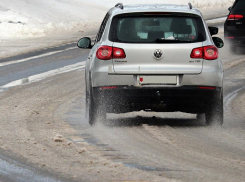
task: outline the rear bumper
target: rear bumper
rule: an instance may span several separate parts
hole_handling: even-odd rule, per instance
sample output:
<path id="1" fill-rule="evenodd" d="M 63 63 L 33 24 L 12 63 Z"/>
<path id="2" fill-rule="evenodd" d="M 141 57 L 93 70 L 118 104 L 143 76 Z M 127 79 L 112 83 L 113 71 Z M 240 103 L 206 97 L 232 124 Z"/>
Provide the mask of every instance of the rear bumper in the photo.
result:
<path id="1" fill-rule="evenodd" d="M 245 30 L 243 29 L 238 29 L 234 26 L 229 26 L 224 29 L 224 36 L 225 40 L 232 44 L 232 45 L 241 46 L 245 46 Z"/>
<path id="2" fill-rule="evenodd" d="M 233 38 L 226 38 L 226 41 L 230 41 L 228 42 L 232 45 L 230 46 L 237 46 L 244 47 L 245 45 L 245 37 L 235 37 Z"/>
<path id="3" fill-rule="evenodd" d="M 162 87 L 144 88 L 140 88 L 133 86 L 116 86 L 112 87 L 93 87 L 93 93 L 94 99 L 103 104 L 106 108 L 107 112 L 118 113 L 136 111 L 144 110 L 149 111 L 163 112 L 167 112 L 180 111 L 190 113 L 203 113 L 206 109 L 213 102 L 215 98 L 219 97 L 222 91 L 222 87 L 215 87 L 215 89 L 210 89 L 204 88 L 200 89 L 199 86 L 192 86 L 170 87 Z"/>
<path id="4" fill-rule="evenodd" d="M 218 60 L 205 60 L 203 61 L 203 65 L 202 72 L 199 74 L 172 74 L 170 75 L 175 75 L 179 77 L 179 82 L 177 86 L 176 84 L 177 87 L 182 86 L 188 85 L 192 86 L 203 85 L 209 86 L 222 87 L 223 85 L 223 68 L 220 59 L 216 59 Z M 112 75 L 108 74 L 108 66 L 104 66 L 97 69 L 94 69 L 92 73 L 91 71 L 91 76 L 90 80 L 86 80 L 91 82 L 92 87 L 97 87 L 115 85 L 119 85 L 123 86 L 125 85 L 132 86 L 136 86 L 137 84 L 137 74 L 127 75 L 122 75 L 118 74 L 116 75 Z M 161 76 L 167 75 L 167 74 L 163 72 Z M 155 73 L 152 69 L 151 76 Z M 141 75 L 143 74 L 138 74 Z M 149 75 L 151 74 L 146 74 Z"/>

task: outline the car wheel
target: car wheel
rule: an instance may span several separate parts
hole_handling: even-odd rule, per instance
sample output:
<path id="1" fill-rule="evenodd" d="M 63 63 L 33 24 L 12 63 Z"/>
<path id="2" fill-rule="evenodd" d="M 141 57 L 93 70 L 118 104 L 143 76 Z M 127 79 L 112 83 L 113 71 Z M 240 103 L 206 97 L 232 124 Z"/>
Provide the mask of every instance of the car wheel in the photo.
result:
<path id="1" fill-rule="evenodd" d="M 88 119 L 88 121 L 90 125 L 94 125 L 96 121 L 95 112 L 96 111 L 94 102 L 92 97 L 91 94 L 87 93 L 87 100 L 86 98 L 87 102 L 87 110 L 86 114 Z"/>
<path id="2" fill-rule="evenodd" d="M 104 107 L 103 108 L 103 104 L 99 99 L 96 103 L 95 101 L 91 94 L 91 91 L 90 93 L 86 93 L 87 97 L 88 97 L 87 102 L 87 109 L 88 121 L 90 125 L 93 125 L 99 121 L 101 122 L 105 122 L 106 118 L 106 111 Z"/>
<path id="3" fill-rule="evenodd" d="M 203 113 L 199 114 L 198 113 L 196 117 L 198 121 L 199 119 L 200 121 L 205 119 L 205 114 Z"/>
<path id="4" fill-rule="evenodd" d="M 220 96 L 216 96 L 213 100 L 211 105 L 210 108 L 207 109 L 205 113 L 206 119 L 206 124 L 210 126 L 215 125 L 220 125 L 220 127 L 223 123 L 224 116 L 223 115 L 223 94 Z"/>
<path id="5" fill-rule="evenodd" d="M 237 46 L 231 45 L 230 48 L 231 52 L 235 54 L 237 51 Z"/>

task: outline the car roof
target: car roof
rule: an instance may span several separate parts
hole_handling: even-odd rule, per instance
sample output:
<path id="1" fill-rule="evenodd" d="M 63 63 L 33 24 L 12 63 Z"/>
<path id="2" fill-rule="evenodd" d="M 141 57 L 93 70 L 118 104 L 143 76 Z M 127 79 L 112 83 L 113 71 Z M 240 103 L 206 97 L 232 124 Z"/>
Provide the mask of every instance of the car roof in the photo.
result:
<path id="1" fill-rule="evenodd" d="M 137 5 L 126 5 L 121 8 L 119 7 L 114 7 L 109 10 L 110 14 L 111 14 L 114 16 L 119 14 L 130 13 L 149 12 L 169 12 L 184 13 L 195 14 L 201 16 L 202 16 L 201 12 L 198 9 L 194 8 L 190 8 L 189 5 L 184 5 L 166 4 L 141 4 Z"/>

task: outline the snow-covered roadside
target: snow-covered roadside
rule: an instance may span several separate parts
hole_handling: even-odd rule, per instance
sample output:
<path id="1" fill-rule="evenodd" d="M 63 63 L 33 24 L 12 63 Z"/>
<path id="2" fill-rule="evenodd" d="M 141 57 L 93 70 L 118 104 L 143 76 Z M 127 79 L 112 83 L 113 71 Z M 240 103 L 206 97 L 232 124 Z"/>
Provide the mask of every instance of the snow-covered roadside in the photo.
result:
<path id="1" fill-rule="evenodd" d="M 85 0 L 51 0 L 47 1 L 35 0 L 1 0 L 0 11 L 0 38 L 2 41 L 16 38 L 21 39 L 25 38 L 42 37 L 55 32 L 56 34 L 65 31 L 85 31 L 88 29 L 92 28 L 100 23 L 107 10 L 115 5 L 119 0 L 90 0 L 89 2 Z M 178 4 L 187 5 L 189 1 L 192 2 L 193 6 L 201 9 L 205 11 L 205 9 L 211 10 L 210 15 L 215 14 L 211 9 L 215 7 L 215 11 L 224 8 L 228 8 L 234 0 L 208 0 L 204 1 L 200 0 L 173 0 L 170 2 L 167 0 L 153 0 L 149 2 L 148 0 L 122 0 L 123 4 L 172 4 Z"/>
<path id="2" fill-rule="evenodd" d="M 76 41 L 81 37 L 96 32 L 100 23 L 108 9 L 113 6 L 119 1 L 115 0 L 90 0 L 89 2 L 85 0 L 51 0 L 47 1 L 35 0 L 2 0 L 0 7 L 0 59 L 3 58 L 53 46 Z M 219 0 L 213 1 L 209 0 L 205 1 L 197 0 L 172 0 L 171 4 L 186 4 L 190 1 L 195 7 L 199 7 L 206 19 L 207 19 L 225 16 L 228 12 L 227 8 L 231 5 L 234 0 Z M 149 1 L 145 0 L 123 0 L 122 3 L 127 4 L 149 4 Z M 157 4 L 170 3 L 167 0 L 152 0 L 150 4 Z"/>

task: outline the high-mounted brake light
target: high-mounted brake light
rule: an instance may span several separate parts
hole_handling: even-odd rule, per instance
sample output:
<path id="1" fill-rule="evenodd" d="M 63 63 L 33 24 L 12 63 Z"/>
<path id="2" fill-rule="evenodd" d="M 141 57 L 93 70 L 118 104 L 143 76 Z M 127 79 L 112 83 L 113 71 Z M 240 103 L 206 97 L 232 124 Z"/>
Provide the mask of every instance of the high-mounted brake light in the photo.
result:
<path id="1" fill-rule="evenodd" d="M 237 15 L 231 14 L 228 16 L 228 20 L 238 20 L 244 17 L 242 16 L 244 15 Z"/>
<path id="2" fill-rule="evenodd" d="M 207 60 L 213 60 L 218 58 L 218 49 L 214 46 L 206 46 L 204 47 L 194 48 L 191 53 L 190 57 L 193 58 L 199 58 Z"/>
<path id="3" fill-rule="evenodd" d="M 97 58 L 102 60 L 119 59 L 126 58 L 126 55 L 123 49 L 115 47 L 107 46 L 102 46 L 98 48 L 96 55 Z"/>

